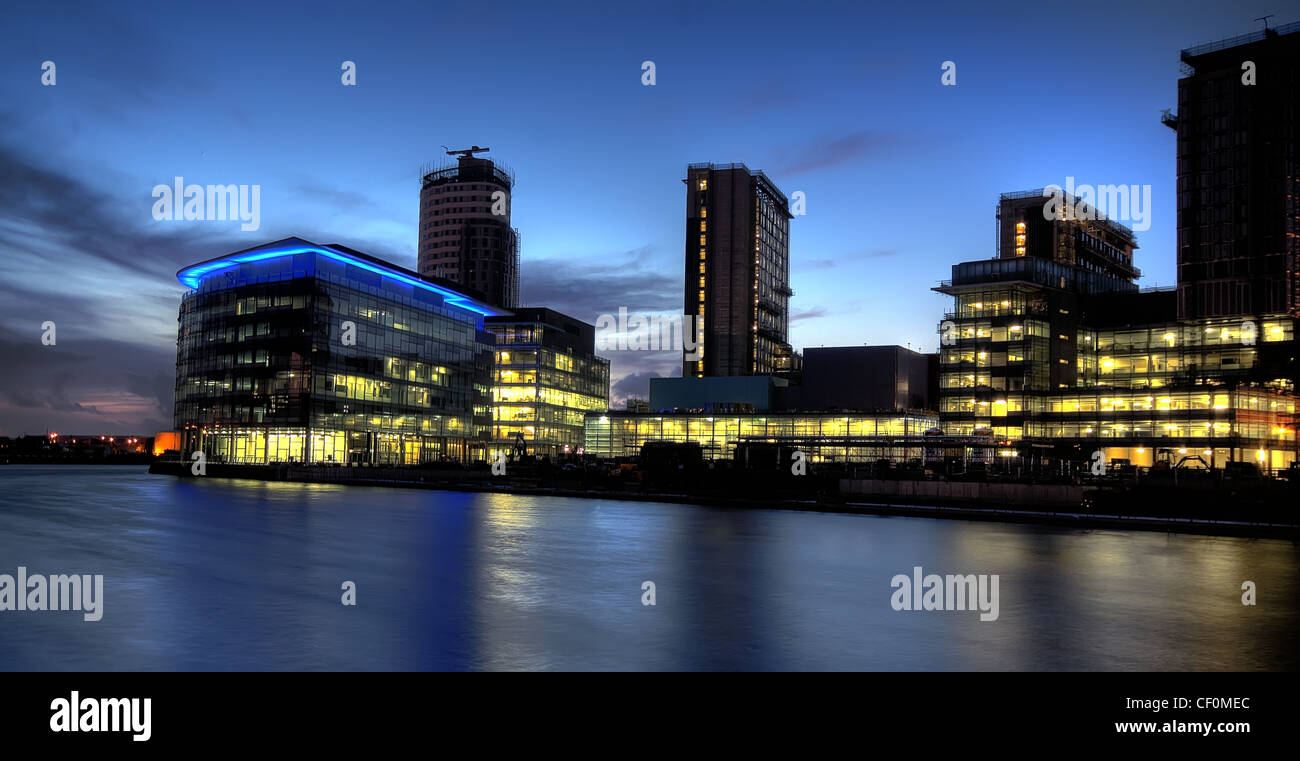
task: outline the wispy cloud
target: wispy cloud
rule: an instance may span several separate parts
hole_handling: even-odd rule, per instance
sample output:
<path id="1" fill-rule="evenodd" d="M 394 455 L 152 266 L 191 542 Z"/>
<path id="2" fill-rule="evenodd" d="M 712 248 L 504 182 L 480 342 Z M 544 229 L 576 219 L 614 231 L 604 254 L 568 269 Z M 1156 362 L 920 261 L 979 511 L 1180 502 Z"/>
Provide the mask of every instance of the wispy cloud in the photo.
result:
<path id="1" fill-rule="evenodd" d="M 797 311 L 790 315 L 790 322 L 796 322 L 800 321 L 820 318 L 826 316 L 830 313 L 828 308 L 823 307 L 817 307 L 809 309 Z"/>
<path id="2" fill-rule="evenodd" d="M 796 265 L 799 270 L 813 270 L 833 268 L 845 264 L 864 260 L 896 256 L 899 252 L 895 250 L 885 249 L 875 249 L 866 251 L 850 252 L 834 258 L 825 258 L 812 260 L 805 262 L 800 262 Z"/>
<path id="3" fill-rule="evenodd" d="M 903 144 L 903 137 L 896 133 L 872 130 L 864 130 L 833 137 L 823 137 L 809 144 L 786 151 L 784 163 L 778 165 L 776 172 L 777 176 L 785 177 L 847 165 L 867 156 L 886 154 Z"/>

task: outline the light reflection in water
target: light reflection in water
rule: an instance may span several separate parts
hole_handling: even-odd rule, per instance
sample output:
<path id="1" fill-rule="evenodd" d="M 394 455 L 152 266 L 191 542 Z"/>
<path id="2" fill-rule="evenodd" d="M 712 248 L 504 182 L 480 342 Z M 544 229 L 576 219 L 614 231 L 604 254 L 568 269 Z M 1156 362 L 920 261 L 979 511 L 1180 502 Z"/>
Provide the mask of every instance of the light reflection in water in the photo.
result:
<path id="1" fill-rule="evenodd" d="M 1112 531 L 1081 531 L 987 523 L 713 508 L 665 504 L 148 476 L 139 468 L 8 466 L 0 469 L 0 573 L 102 573 L 105 577 L 105 618 L 90 624 L 74 613 L 0 612 L 0 669 L 915 669 L 1030 670 L 1295 669 L 1298 627 L 1297 547 L 1291 542 Z M 899 612 L 889 606 L 891 577 L 918 566 L 926 573 L 999 574 L 1001 612 L 996 622 L 979 622 L 977 611 Z M 1259 586 L 1259 605 L 1242 607 L 1240 585 L 1249 578 Z M 339 604 L 343 580 L 357 582 L 357 607 Z M 641 584 L 656 582 L 657 605 L 641 605 Z"/>

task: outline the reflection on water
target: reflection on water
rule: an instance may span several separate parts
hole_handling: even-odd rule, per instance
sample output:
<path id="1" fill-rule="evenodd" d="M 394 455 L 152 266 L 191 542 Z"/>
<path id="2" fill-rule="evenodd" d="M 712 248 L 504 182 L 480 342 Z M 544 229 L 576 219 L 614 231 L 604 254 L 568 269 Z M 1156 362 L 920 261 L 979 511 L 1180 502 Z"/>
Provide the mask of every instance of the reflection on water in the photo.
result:
<path id="1" fill-rule="evenodd" d="M 151 476 L 134 467 L 0 467 L 0 572 L 104 574 L 104 620 L 84 623 L 79 613 L 0 611 L 0 669 L 136 670 L 159 669 L 698 669 L 1071 670 L 1295 669 L 1300 619 L 1297 548 L 1292 542 L 1113 531 L 1076 531 L 1001 524 L 696 507 L 681 505 Z M 889 579 L 918 565 L 928 573 L 999 574 L 1000 617 L 983 623 L 976 612 L 893 611 Z M 1245 579 L 1258 584 L 1258 606 L 1244 607 L 1239 599 Z M 357 582 L 357 607 L 339 604 L 345 579 Z M 642 581 L 656 583 L 656 606 L 641 605 Z"/>

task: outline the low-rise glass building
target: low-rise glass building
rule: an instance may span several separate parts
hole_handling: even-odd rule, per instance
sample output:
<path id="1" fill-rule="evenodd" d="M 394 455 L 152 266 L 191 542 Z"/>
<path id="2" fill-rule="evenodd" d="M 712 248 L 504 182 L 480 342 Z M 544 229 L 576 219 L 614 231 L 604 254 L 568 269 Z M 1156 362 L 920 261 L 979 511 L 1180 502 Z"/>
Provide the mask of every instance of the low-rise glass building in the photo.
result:
<path id="1" fill-rule="evenodd" d="M 738 445 L 747 442 L 798 446 L 815 462 L 857 463 L 870 462 L 883 458 L 900 461 L 922 458 L 924 447 L 922 438 L 938 424 L 938 416 L 932 413 L 912 411 L 869 413 L 835 413 L 775 412 L 731 414 L 689 412 L 649 413 L 610 411 L 586 416 L 585 452 L 603 458 L 634 457 L 640 455 L 642 445 L 649 441 L 694 442 L 700 444 L 705 460 L 733 460 Z"/>
<path id="2" fill-rule="evenodd" d="M 1109 463 L 1117 460 L 1148 467 L 1160 461 L 1219 467 L 1228 462 L 1251 462 L 1274 472 L 1297 460 L 1295 319 L 1285 313 L 1177 320 L 1173 290 L 1140 291 L 1127 275 L 1032 256 L 1032 252 L 954 265 L 952 277 L 934 290 L 953 297 L 954 306 L 940 324 L 939 408 L 943 433 L 961 436 L 988 428 L 1018 456 L 1030 455 L 1080 461 L 1100 450 Z"/>
<path id="3" fill-rule="evenodd" d="M 497 339 L 492 392 L 492 455 L 514 452 L 520 441 L 526 453 L 551 457 L 577 453 L 584 443 L 584 418 L 588 412 L 608 410 L 610 361 L 595 354 L 595 327 L 547 308 L 518 308 L 509 316 L 487 318 L 486 327 Z"/>
<path id="4" fill-rule="evenodd" d="M 484 318 L 509 314 L 440 282 L 351 249 L 290 238 L 185 267 L 176 277 L 189 288 L 179 309 L 174 418 L 184 452 L 204 451 L 211 462 L 252 463 L 290 462 L 415 464 L 445 460 L 485 459 L 491 424 L 489 396 L 494 336 L 484 330 Z"/>

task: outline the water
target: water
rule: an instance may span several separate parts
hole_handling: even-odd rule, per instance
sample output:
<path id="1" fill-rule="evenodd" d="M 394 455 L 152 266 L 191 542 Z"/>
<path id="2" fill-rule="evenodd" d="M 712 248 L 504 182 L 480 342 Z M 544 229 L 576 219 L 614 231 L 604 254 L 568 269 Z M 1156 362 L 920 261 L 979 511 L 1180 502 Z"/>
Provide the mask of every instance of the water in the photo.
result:
<path id="1" fill-rule="evenodd" d="M 0 572 L 104 574 L 104 616 L 88 623 L 76 612 L 0 612 L 0 670 L 806 669 L 941 670 L 1295 670 L 1300 629 L 1300 552 L 1293 542 L 1119 531 L 1084 531 L 1000 524 L 575 499 L 149 476 L 141 467 L 0 466 Z M 999 574 L 999 619 L 981 623 L 978 612 L 894 612 L 890 579 L 917 566 L 936 573 Z M 1240 604 L 1245 579 L 1257 583 L 1258 606 Z M 339 604 L 345 579 L 357 584 L 357 606 Z M 642 605 L 642 582 L 656 584 L 656 606 Z"/>

